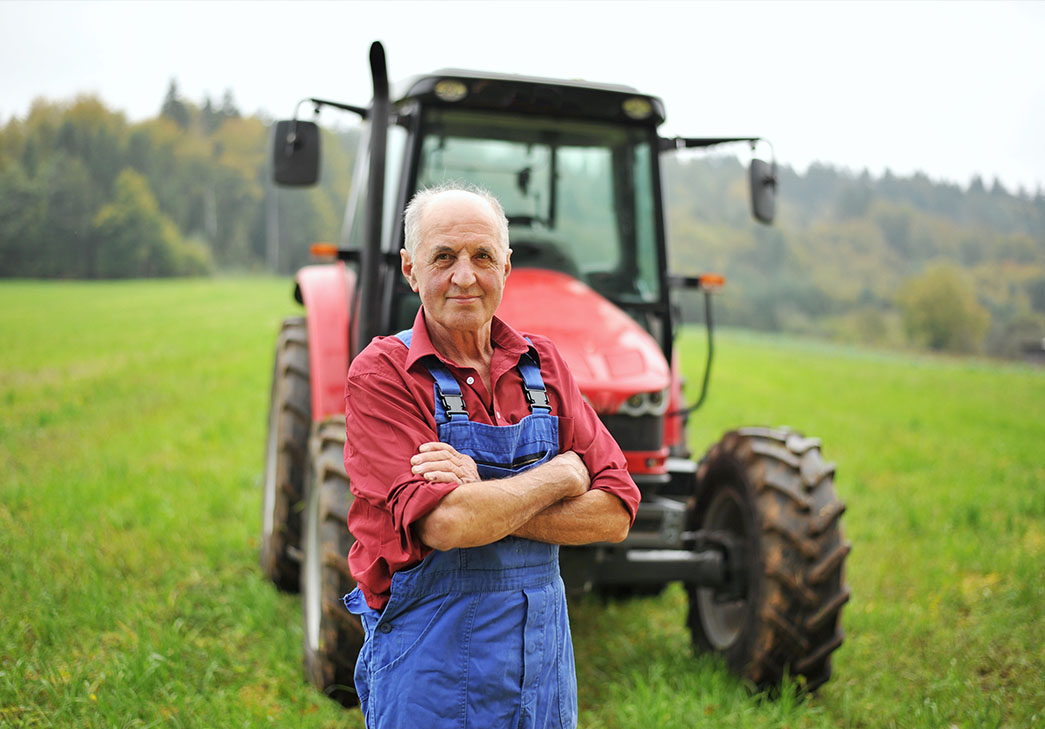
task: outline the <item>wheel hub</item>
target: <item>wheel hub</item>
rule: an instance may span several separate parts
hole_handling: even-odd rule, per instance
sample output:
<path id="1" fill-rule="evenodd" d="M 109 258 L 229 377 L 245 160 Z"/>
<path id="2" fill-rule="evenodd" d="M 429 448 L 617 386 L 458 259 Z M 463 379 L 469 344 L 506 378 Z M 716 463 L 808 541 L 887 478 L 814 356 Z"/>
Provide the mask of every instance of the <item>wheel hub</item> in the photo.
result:
<path id="1" fill-rule="evenodd" d="M 319 507 L 318 502 L 319 489 L 314 485 L 309 491 L 305 515 L 304 554 L 302 594 L 307 645 L 314 651 L 319 651 L 319 641 L 322 591 L 321 584 L 321 569 L 320 544 L 318 524 Z"/>
<path id="2" fill-rule="evenodd" d="M 744 628 L 748 606 L 743 584 L 738 584 L 738 575 L 734 575 L 725 588 L 702 587 L 697 589 L 696 594 L 699 603 L 701 620 L 707 638 L 717 650 L 725 650 L 738 639 Z M 744 543 L 748 535 L 744 512 L 740 501 L 731 489 L 722 489 L 708 506 L 702 527 L 710 532 L 726 532 L 734 543 Z M 732 567 L 739 567 L 737 549 L 731 549 L 726 552 Z"/>

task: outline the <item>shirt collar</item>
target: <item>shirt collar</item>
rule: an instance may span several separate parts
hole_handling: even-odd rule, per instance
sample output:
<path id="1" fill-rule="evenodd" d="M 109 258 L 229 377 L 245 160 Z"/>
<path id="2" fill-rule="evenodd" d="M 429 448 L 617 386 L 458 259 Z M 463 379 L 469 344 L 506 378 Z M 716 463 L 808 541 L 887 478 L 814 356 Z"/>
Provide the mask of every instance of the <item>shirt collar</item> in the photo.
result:
<path id="1" fill-rule="evenodd" d="M 416 362 L 426 356 L 436 356 L 442 363 L 452 366 L 456 366 L 436 350 L 430 338 L 425 319 L 423 307 L 420 307 L 416 316 L 412 328 L 412 339 L 405 365 L 408 370 Z M 502 350 L 505 355 L 510 355 L 513 361 L 517 362 L 520 356 L 532 348 L 524 337 L 506 323 L 494 316 L 491 323 L 491 337 L 494 348 Z"/>

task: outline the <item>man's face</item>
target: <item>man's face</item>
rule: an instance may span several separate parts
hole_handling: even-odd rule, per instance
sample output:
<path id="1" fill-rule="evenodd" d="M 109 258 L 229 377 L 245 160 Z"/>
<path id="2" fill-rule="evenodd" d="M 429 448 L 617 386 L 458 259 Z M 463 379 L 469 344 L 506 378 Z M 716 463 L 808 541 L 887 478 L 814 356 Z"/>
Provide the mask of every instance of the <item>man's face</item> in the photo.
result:
<path id="1" fill-rule="evenodd" d="M 421 239 L 412 258 L 406 251 L 401 252 L 403 273 L 414 291 L 420 295 L 430 332 L 438 335 L 441 329 L 448 333 L 467 333 L 479 331 L 490 322 L 501 300 L 504 285 L 510 270 L 510 256 L 498 240 L 498 226 L 492 211 L 484 200 L 470 193 L 455 191 L 443 193 L 429 202 L 421 220 Z"/>

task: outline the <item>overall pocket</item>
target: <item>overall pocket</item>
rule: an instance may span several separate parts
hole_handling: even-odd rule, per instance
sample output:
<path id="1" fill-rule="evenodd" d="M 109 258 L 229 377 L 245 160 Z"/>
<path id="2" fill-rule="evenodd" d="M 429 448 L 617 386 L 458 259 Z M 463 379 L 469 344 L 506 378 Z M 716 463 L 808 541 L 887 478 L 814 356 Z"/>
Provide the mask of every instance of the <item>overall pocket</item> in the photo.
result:
<path id="1" fill-rule="evenodd" d="M 387 619 L 384 615 L 373 633 L 370 679 L 370 697 L 367 714 L 368 727 L 455 726 L 467 692 L 467 648 L 477 595 L 455 593 L 416 599 L 394 605 L 391 600 L 386 608 Z M 388 608 L 394 608 L 395 612 L 388 615 Z"/>
<path id="2" fill-rule="evenodd" d="M 557 649 L 557 665 L 559 713 L 562 729 L 576 729 L 578 717 L 576 670 L 564 587 L 559 587 L 562 591 L 555 617 L 556 626 L 555 637 Z M 560 578 L 559 584 L 563 585 Z"/>

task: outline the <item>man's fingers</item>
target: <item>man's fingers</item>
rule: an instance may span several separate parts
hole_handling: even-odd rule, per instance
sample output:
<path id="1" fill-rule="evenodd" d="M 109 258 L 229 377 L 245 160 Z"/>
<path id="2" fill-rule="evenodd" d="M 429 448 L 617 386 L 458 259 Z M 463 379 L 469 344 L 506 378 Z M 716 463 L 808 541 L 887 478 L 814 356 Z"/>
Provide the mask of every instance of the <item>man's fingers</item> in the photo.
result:
<path id="1" fill-rule="evenodd" d="M 428 481 L 437 482 L 456 483 L 460 485 L 462 481 L 460 477 L 454 473 L 449 471 L 442 471 L 436 470 L 434 471 L 427 471 L 423 473 L 423 477 Z"/>
<path id="2" fill-rule="evenodd" d="M 422 444 L 418 449 L 418 453 L 411 457 L 411 467 L 412 473 L 422 475 L 426 480 L 442 482 L 455 482 L 459 484 L 480 481 L 476 464 L 472 458 L 459 452 L 448 444 L 436 441 Z"/>
<path id="3" fill-rule="evenodd" d="M 435 441 L 422 444 L 418 449 L 419 453 L 425 453 L 435 451 L 445 451 L 454 453 L 458 452 L 450 445 L 440 441 Z"/>
<path id="4" fill-rule="evenodd" d="M 411 457 L 411 463 L 419 463 L 428 461 L 433 459 L 453 458 L 461 455 L 453 447 L 448 444 L 440 442 L 429 442 L 421 445 L 416 454 Z"/>
<path id="5" fill-rule="evenodd" d="M 432 459 L 413 464 L 411 469 L 413 473 L 418 474 L 434 471 L 442 471 L 461 472 L 461 466 L 455 462 L 447 459 Z"/>
<path id="6" fill-rule="evenodd" d="M 416 454 L 411 459 L 411 464 L 415 466 L 440 462 L 453 462 L 457 460 L 448 454 L 437 452 L 428 452 L 430 453 Z"/>

